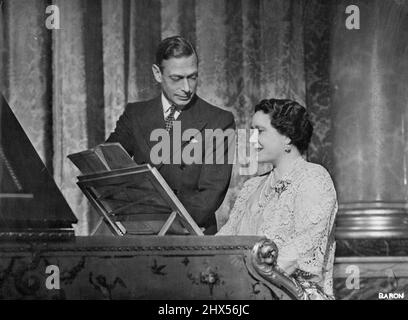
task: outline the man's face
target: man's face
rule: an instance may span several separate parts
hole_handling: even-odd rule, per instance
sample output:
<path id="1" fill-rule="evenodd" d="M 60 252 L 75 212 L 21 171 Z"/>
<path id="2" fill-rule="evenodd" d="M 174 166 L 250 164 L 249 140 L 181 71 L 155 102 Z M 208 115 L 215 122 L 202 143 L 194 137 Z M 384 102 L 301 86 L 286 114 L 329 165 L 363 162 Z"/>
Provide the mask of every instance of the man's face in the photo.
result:
<path id="1" fill-rule="evenodd" d="M 179 106 L 185 106 L 190 102 L 196 92 L 198 80 L 198 72 L 197 57 L 194 55 L 186 57 L 172 58 L 162 61 L 162 68 L 154 64 L 152 68 L 155 79 L 161 84 L 162 91 L 168 100 L 172 103 L 174 103 Z"/>

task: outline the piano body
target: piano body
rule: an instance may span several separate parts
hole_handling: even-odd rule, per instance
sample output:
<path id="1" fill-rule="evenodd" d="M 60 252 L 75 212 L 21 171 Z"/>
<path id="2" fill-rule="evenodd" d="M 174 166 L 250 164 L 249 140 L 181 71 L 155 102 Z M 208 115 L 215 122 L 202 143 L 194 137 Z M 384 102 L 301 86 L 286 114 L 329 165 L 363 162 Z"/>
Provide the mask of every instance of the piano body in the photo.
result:
<path id="1" fill-rule="evenodd" d="M 182 235 L 164 236 L 136 235 L 75 237 L 73 227 L 77 220 L 58 188 L 34 149 L 4 98 L 0 95 L 0 177 L 1 181 L 0 200 L 0 299 L 217 299 L 300 299 L 304 296 L 301 288 L 295 281 L 276 270 L 277 248 L 271 241 L 257 237 L 227 237 Z"/>

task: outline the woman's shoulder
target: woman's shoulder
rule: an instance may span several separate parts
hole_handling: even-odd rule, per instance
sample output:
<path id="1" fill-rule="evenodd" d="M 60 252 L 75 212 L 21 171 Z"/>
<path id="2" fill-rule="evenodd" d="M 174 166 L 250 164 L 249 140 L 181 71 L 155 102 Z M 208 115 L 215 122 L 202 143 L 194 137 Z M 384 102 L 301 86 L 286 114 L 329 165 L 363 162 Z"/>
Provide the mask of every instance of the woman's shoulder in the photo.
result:
<path id="1" fill-rule="evenodd" d="M 299 177 L 300 184 L 308 184 L 308 185 L 312 184 L 319 187 L 323 187 L 326 189 L 334 189 L 333 181 L 330 174 L 327 169 L 323 166 L 319 164 L 311 162 L 305 161 L 305 164 L 302 173 Z"/>
<path id="2" fill-rule="evenodd" d="M 337 194 L 331 176 L 326 168 L 319 164 L 307 162 L 304 167 L 303 173 L 300 175 L 297 192 L 298 190 L 297 197 L 301 203 L 301 207 L 304 213 L 307 214 L 308 218 L 315 222 L 324 217 L 334 216 L 337 211 Z M 303 214 L 298 216 L 303 219 Z"/>
<path id="3" fill-rule="evenodd" d="M 324 179 L 330 179 L 331 181 L 331 177 L 327 169 L 323 166 L 319 164 L 307 161 L 305 161 L 305 165 L 303 170 L 306 177 L 312 177 Z"/>

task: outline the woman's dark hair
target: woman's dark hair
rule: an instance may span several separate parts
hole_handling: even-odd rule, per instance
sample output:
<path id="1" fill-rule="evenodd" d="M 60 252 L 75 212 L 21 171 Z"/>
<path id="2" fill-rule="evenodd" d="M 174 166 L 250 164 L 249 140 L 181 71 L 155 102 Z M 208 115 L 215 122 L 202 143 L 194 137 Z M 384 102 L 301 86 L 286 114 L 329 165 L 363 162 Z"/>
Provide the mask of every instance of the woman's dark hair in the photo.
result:
<path id="1" fill-rule="evenodd" d="M 173 36 L 162 40 L 157 49 L 156 54 L 156 59 L 155 64 L 162 69 L 162 61 L 175 57 L 175 58 L 184 57 L 188 57 L 194 54 L 198 58 L 196 51 L 193 45 L 189 41 L 184 38 L 180 36 Z"/>
<path id="2" fill-rule="evenodd" d="M 286 136 L 291 139 L 291 144 L 297 147 L 300 153 L 304 153 L 307 149 L 311 139 L 313 131 L 313 127 L 309 119 L 309 116 L 307 110 L 297 102 L 287 99 L 266 99 L 259 102 L 255 107 L 255 112 L 259 111 L 263 111 L 264 113 L 269 115 L 271 121 L 271 125 L 281 134 Z"/>

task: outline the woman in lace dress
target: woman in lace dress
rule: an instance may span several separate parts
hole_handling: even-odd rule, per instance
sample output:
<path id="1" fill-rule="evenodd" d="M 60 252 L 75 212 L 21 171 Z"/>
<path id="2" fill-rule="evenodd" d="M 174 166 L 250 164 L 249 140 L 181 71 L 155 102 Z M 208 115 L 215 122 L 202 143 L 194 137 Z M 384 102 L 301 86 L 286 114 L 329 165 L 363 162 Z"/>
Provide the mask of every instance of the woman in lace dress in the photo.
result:
<path id="1" fill-rule="evenodd" d="M 259 162 L 273 163 L 273 169 L 270 173 L 247 180 L 238 196 L 228 221 L 219 231 L 217 235 L 256 235 L 265 236 L 275 242 L 279 251 L 277 264 L 281 269 L 298 280 L 306 291 L 309 299 L 333 299 L 332 275 L 335 246 L 333 225 L 337 209 L 336 194 L 331 177 L 324 167 L 307 161 L 302 158 L 308 147 L 313 131 L 306 109 L 294 101 L 281 99 L 262 100 L 255 108 L 255 113 L 252 119 L 252 127 L 257 135 L 256 149 Z"/>

